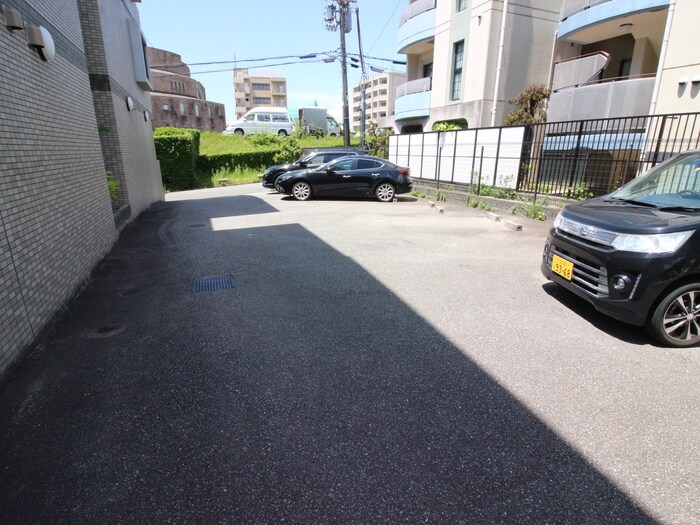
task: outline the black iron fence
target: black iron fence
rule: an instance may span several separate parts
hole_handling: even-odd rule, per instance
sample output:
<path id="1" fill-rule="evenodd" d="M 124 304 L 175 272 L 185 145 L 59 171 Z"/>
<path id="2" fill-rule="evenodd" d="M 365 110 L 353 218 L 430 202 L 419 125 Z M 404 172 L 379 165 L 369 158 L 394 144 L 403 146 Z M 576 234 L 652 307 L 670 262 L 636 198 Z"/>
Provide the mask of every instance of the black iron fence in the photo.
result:
<path id="1" fill-rule="evenodd" d="M 700 148 L 700 113 L 662 115 L 547 123 L 532 125 L 391 136 L 389 160 L 411 167 L 412 177 L 446 183 L 509 188 L 525 193 L 569 197 L 602 195 L 611 191 L 667 158 L 686 150 Z"/>

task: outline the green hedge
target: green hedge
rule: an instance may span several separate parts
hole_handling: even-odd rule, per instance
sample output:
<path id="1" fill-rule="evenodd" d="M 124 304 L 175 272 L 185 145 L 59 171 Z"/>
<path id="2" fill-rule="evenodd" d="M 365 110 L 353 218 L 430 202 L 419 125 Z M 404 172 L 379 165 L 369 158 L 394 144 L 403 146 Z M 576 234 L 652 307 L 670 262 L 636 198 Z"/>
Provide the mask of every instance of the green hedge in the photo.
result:
<path id="1" fill-rule="evenodd" d="M 236 153 L 212 154 L 204 156 L 199 156 L 197 163 L 198 170 L 204 173 L 211 175 L 222 169 L 233 170 L 237 168 L 264 169 L 275 164 L 274 158 L 280 149 L 272 149 L 259 151 Z"/>
<path id="2" fill-rule="evenodd" d="M 174 191 L 192 189 L 195 184 L 195 170 L 197 159 L 199 155 L 200 132 L 194 129 L 174 128 L 157 128 L 154 132 L 156 155 L 160 162 L 162 179 L 165 189 Z"/>

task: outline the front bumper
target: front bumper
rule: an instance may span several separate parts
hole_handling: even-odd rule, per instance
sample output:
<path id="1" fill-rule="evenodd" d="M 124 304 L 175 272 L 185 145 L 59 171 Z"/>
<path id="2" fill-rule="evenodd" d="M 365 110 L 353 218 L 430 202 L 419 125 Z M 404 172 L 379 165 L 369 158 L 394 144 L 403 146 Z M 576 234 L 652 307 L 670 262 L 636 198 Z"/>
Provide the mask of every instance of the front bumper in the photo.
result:
<path id="1" fill-rule="evenodd" d="M 541 271 L 546 278 L 555 282 L 591 303 L 596 310 L 618 320 L 635 325 L 643 325 L 647 320 L 651 309 L 662 292 L 683 274 L 683 258 L 678 259 L 668 254 L 659 255 L 625 252 L 599 247 L 593 247 L 569 238 L 560 232 L 552 229 L 545 245 L 541 266 Z M 554 272 L 552 268 L 552 260 L 555 255 L 573 264 L 573 274 L 570 280 Z M 623 290 L 617 290 L 611 285 L 617 277 L 623 277 L 627 284 Z"/>

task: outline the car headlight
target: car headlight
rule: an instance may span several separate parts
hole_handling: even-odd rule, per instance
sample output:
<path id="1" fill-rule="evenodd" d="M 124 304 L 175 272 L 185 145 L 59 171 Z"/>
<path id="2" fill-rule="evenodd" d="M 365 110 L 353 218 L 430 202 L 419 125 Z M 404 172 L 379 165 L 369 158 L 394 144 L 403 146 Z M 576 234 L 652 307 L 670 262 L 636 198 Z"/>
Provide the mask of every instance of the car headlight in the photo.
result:
<path id="1" fill-rule="evenodd" d="M 553 228 L 557 229 L 560 225 L 562 221 L 562 211 L 560 211 L 556 216 L 552 224 Z"/>
<path id="2" fill-rule="evenodd" d="M 612 242 L 612 247 L 621 251 L 655 254 L 672 253 L 679 249 L 688 239 L 692 235 L 693 231 L 687 231 L 663 234 L 650 234 L 646 235 L 632 234 L 618 234 Z"/>

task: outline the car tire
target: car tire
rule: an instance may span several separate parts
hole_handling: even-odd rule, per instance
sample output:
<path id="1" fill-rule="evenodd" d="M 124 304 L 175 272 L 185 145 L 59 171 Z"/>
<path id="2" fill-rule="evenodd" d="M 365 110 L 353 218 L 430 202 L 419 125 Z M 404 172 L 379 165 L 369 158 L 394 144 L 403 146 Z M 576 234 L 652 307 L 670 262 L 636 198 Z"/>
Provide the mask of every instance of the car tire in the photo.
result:
<path id="1" fill-rule="evenodd" d="M 309 200 L 311 196 L 312 190 L 311 186 L 306 182 L 301 181 L 294 184 L 291 191 L 292 195 L 296 200 L 303 201 Z"/>
<path id="2" fill-rule="evenodd" d="M 244 131 L 241 129 L 237 129 L 234 131 L 234 135 L 238 136 L 242 136 L 244 135 Z"/>
<path id="3" fill-rule="evenodd" d="M 654 311 L 647 325 L 647 329 L 654 338 L 665 345 L 676 347 L 687 347 L 700 344 L 700 283 L 690 283 L 670 291 L 660 302 Z"/>
<path id="4" fill-rule="evenodd" d="M 382 182 L 376 187 L 375 191 L 375 195 L 378 200 L 382 202 L 390 202 L 394 199 L 395 193 L 395 187 L 390 183 L 386 182 Z"/>
<path id="5" fill-rule="evenodd" d="M 283 138 L 286 137 L 287 137 L 288 133 L 284 130 L 279 130 L 278 132 L 278 136 Z"/>

